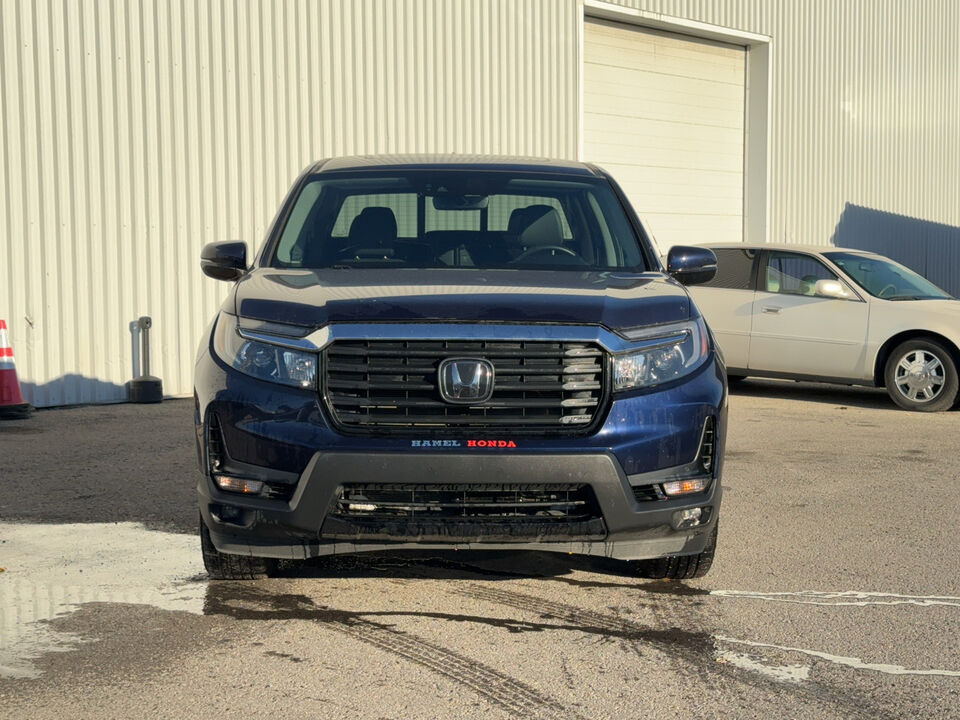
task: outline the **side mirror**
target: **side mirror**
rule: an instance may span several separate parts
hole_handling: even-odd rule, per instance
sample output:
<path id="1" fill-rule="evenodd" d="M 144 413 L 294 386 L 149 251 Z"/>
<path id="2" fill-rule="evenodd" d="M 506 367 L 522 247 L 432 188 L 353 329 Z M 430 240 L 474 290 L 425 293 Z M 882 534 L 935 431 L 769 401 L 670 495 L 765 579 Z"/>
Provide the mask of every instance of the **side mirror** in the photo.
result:
<path id="1" fill-rule="evenodd" d="M 201 253 L 201 270 L 209 277 L 219 280 L 234 281 L 243 276 L 247 271 L 246 253 L 247 249 L 245 242 L 233 241 L 210 243 L 204 246 Z"/>
<path id="2" fill-rule="evenodd" d="M 717 268 L 717 259 L 714 253 L 707 248 L 692 246 L 676 246 L 670 249 L 667 258 L 667 272 L 684 285 L 693 285 L 707 282 L 715 276 Z"/>
<path id="3" fill-rule="evenodd" d="M 849 300 L 855 298 L 845 286 L 843 283 L 837 280 L 822 279 L 817 281 L 814 287 L 814 295 L 818 297 Z"/>

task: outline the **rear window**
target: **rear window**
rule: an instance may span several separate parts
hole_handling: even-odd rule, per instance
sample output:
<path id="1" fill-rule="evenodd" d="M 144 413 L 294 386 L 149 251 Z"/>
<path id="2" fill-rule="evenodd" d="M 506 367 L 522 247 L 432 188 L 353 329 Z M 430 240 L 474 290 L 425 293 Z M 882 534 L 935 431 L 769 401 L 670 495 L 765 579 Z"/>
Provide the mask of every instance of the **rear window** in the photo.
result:
<path id="1" fill-rule="evenodd" d="M 600 178 L 569 179 L 530 173 L 436 170 L 422 171 L 316 175 L 303 186 L 287 218 L 270 262 L 272 266 L 305 268 L 398 266 L 432 268 L 453 267 L 647 271 L 640 241 L 608 183 Z"/>

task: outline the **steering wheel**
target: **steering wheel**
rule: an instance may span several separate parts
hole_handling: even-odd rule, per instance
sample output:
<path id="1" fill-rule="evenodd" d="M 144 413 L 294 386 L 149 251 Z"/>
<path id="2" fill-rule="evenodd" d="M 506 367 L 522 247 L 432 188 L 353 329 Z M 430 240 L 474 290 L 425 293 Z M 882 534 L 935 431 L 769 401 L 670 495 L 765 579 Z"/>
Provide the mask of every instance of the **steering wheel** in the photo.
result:
<path id="1" fill-rule="evenodd" d="M 878 297 L 883 298 L 888 291 L 896 291 L 897 289 L 895 285 L 891 284 L 886 284 L 877 294 Z"/>
<path id="2" fill-rule="evenodd" d="M 512 261 L 517 262 L 539 253 L 546 251 L 558 251 L 573 257 L 580 259 L 578 255 L 568 248 L 556 245 L 544 245 L 530 248 L 523 252 Z"/>

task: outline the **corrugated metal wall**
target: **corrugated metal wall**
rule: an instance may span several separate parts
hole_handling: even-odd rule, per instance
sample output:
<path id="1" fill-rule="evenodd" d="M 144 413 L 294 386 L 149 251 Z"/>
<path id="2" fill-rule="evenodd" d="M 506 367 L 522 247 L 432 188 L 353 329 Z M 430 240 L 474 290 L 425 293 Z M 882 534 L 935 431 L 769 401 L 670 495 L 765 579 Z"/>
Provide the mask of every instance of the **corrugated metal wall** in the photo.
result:
<path id="1" fill-rule="evenodd" d="M 265 2 L 222 0 L 4 0 L 0 5 L 0 314 L 8 321 L 27 400 L 42 405 L 123 399 L 134 358 L 129 324 L 142 314 L 154 316 L 153 369 L 170 395 L 190 392 L 194 346 L 227 287 L 199 275 L 197 257 L 205 241 L 239 238 L 256 245 L 292 178 L 311 160 L 327 155 L 369 152 L 489 152 L 576 157 L 578 145 L 579 1 L 575 0 L 349 0 Z M 622 0 L 632 7 L 772 36 L 771 241 L 828 243 L 848 206 L 907 216 L 948 230 L 960 225 L 960 5 L 952 0 L 806 0 Z M 960 249 L 948 238 L 935 248 L 936 262 L 960 268 Z M 904 236 L 897 247 L 920 251 L 920 241 Z"/>
<path id="2" fill-rule="evenodd" d="M 152 373 L 162 377 L 166 394 L 191 393 L 193 360 L 198 339 L 228 287 L 199 274 L 199 250 L 205 242 L 238 238 L 257 245 L 289 184 L 307 163 L 328 155 L 391 152 L 477 152 L 575 157 L 577 145 L 577 40 L 579 13 L 576 3 L 548 0 L 408 1 L 62 0 L 4 0 L 0 5 L 0 103 L 3 123 L 0 155 L 0 316 L 8 320 L 25 397 L 37 406 L 125 399 L 135 353 L 129 324 L 143 314 L 154 317 Z"/>
<path id="3" fill-rule="evenodd" d="M 832 240 L 889 254 L 921 271 L 932 256 L 952 270 L 948 278 L 942 273 L 936 278 L 960 295 L 960 8 L 957 0 L 788 0 L 614 0 L 618 5 L 770 36 L 771 105 L 770 242 L 829 244 Z M 911 217 L 915 222 L 877 238 L 870 223 L 853 224 L 843 215 L 848 206 Z"/>

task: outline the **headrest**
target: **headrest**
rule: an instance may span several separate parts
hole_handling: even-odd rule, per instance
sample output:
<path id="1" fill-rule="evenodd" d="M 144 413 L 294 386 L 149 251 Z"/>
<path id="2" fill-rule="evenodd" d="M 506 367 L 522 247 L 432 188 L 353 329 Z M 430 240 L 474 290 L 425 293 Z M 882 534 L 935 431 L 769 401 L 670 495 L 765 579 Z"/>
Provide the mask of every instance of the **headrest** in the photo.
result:
<path id="1" fill-rule="evenodd" d="M 520 235 L 520 243 L 525 247 L 554 246 L 563 244 L 562 228 L 559 214 L 556 209 L 548 205 L 532 205 L 525 209 L 524 218 L 526 225 Z"/>
<path id="2" fill-rule="evenodd" d="M 507 229 L 508 235 L 517 236 L 527 227 L 526 217 L 531 207 L 521 207 L 513 210 L 509 218 Z"/>
<path id="3" fill-rule="evenodd" d="M 375 247 L 394 242 L 397 237 L 397 223 L 393 212 L 390 208 L 370 206 L 365 208 L 352 221 L 349 232 L 349 240 L 352 245 L 359 245 L 365 247 Z"/>

